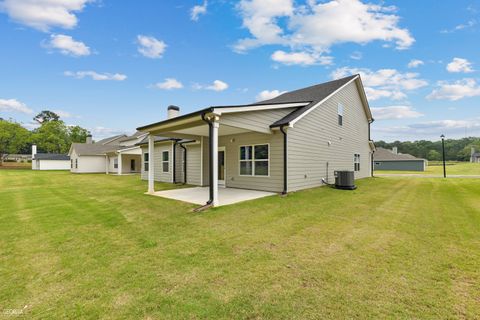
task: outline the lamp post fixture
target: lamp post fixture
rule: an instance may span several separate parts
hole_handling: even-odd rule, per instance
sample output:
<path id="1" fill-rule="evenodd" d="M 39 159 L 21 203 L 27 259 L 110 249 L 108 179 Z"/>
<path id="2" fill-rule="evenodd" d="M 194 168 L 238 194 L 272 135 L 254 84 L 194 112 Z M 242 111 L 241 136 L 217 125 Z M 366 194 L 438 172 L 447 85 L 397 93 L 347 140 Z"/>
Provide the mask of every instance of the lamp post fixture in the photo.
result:
<path id="1" fill-rule="evenodd" d="M 440 136 L 442 140 L 442 150 L 443 166 L 443 173 L 445 179 L 446 177 L 446 170 L 445 153 L 445 142 L 444 144 L 445 135 L 443 134 Z"/>

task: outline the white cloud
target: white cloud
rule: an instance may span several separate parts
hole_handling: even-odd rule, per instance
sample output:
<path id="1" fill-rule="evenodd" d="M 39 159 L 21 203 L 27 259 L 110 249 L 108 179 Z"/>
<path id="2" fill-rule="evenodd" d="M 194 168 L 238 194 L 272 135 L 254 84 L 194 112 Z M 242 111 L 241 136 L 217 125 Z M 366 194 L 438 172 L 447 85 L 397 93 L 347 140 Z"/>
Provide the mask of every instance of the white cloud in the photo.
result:
<path id="1" fill-rule="evenodd" d="M 63 35 L 59 34 L 57 35 L 51 35 L 50 40 L 46 45 L 47 48 L 55 49 L 59 50 L 62 54 L 77 57 L 83 56 L 87 56 L 91 54 L 90 48 L 82 42 L 74 40 L 71 36 Z"/>
<path id="2" fill-rule="evenodd" d="M 395 100 L 405 99 L 407 97 L 404 91 L 411 91 L 428 85 L 428 82 L 419 78 L 419 74 L 411 72 L 402 73 L 395 69 L 380 69 L 375 71 L 365 68 L 356 68 L 344 67 L 336 69 L 332 72 L 331 77 L 334 79 L 345 77 L 354 74 L 360 74 L 362 81 L 365 86 L 365 90 L 367 95 L 370 100 L 376 100 L 382 98 L 389 98 Z"/>
<path id="3" fill-rule="evenodd" d="M 53 112 L 57 114 L 60 118 L 79 118 L 81 117 L 72 114 L 66 111 L 60 110 L 53 110 Z"/>
<path id="4" fill-rule="evenodd" d="M 376 120 L 402 119 L 413 118 L 417 118 L 423 116 L 423 114 L 419 112 L 414 110 L 411 106 L 389 106 L 387 107 L 373 107 L 371 108 L 373 115 Z"/>
<path id="5" fill-rule="evenodd" d="M 363 58 L 363 54 L 361 52 L 357 51 L 353 52 L 350 56 L 351 59 L 356 60 L 361 60 Z"/>
<path id="6" fill-rule="evenodd" d="M 469 73 L 474 71 L 472 68 L 472 64 L 467 59 L 459 58 L 455 57 L 452 61 L 453 62 L 448 63 L 446 69 L 448 72 L 455 73 L 461 73 L 459 72 L 465 73 Z"/>
<path id="7" fill-rule="evenodd" d="M 425 63 L 421 60 L 417 59 L 413 59 L 407 64 L 408 68 L 415 68 L 419 67 L 419 66 L 424 64 Z"/>
<path id="8" fill-rule="evenodd" d="M 322 56 L 318 54 L 314 53 L 300 52 L 294 52 L 288 53 L 281 50 L 276 50 L 271 56 L 271 60 L 278 62 L 288 65 L 315 65 L 313 64 L 327 65 L 332 64 L 333 58 L 328 56 Z"/>
<path id="9" fill-rule="evenodd" d="M 448 137 L 456 138 L 465 137 L 466 131 L 468 135 L 480 135 L 480 118 L 474 118 L 465 120 L 461 119 L 457 120 L 450 119 L 442 120 L 427 121 L 423 122 L 410 124 L 402 126 L 395 126 L 381 127 L 375 126 L 372 132 L 375 136 L 381 135 L 382 139 L 389 138 L 389 140 L 405 140 L 412 139 L 416 140 L 423 139 L 429 139 L 436 140 L 440 139 L 440 135 L 444 134 Z"/>
<path id="10" fill-rule="evenodd" d="M 205 15 L 207 12 L 207 1 L 206 1 L 202 4 L 204 5 L 195 5 L 191 10 L 191 20 L 196 21 L 198 21 L 200 15 Z"/>
<path id="11" fill-rule="evenodd" d="M 144 56 L 150 58 L 161 58 L 165 51 L 167 46 L 164 42 L 151 36 L 139 35 L 137 37 L 137 42 L 139 46 L 137 51 Z"/>
<path id="12" fill-rule="evenodd" d="M 441 33 L 445 33 L 446 34 L 451 33 L 465 29 L 471 28 L 475 26 L 477 23 L 478 22 L 474 19 L 472 19 L 466 22 L 467 23 L 460 24 L 451 29 L 445 29 L 440 31 Z"/>
<path id="13" fill-rule="evenodd" d="M 154 88 L 165 90 L 179 89 L 183 88 L 183 84 L 177 80 L 173 78 L 167 78 L 162 82 L 160 82 L 153 85 Z"/>
<path id="14" fill-rule="evenodd" d="M 408 30 L 398 26 L 400 18 L 394 14 L 395 8 L 390 6 L 366 4 L 358 0 L 334 0 L 324 3 L 313 0 L 307 1 L 307 4 L 295 6 L 293 0 L 241 0 L 237 7 L 243 21 L 243 27 L 249 30 L 251 37 L 239 40 L 233 48 L 238 52 L 244 52 L 252 48 L 265 45 L 279 45 L 290 47 L 293 53 L 298 52 L 314 52 L 319 55 L 328 52 L 333 45 L 350 42 L 364 44 L 374 41 L 394 42 L 397 49 L 405 49 L 410 47 L 415 40 L 410 34 Z"/>
<path id="15" fill-rule="evenodd" d="M 0 99 L 0 111 L 5 112 L 16 112 L 28 114 L 32 114 L 34 111 L 28 107 L 27 106 L 27 105 L 15 99 Z"/>
<path id="16" fill-rule="evenodd" d="M 256 97 L 256 101 L 260 101 L 272 99 L 286 92 L 287 91 L 271 90 L 272 91 L 266 90 L 262 90 Z"/>
<path id="17" fill-rule="evenodd" d="M 96 138 L 94 139 L 101 139 L 109 137 L 116 136 L 114 135 L 126 134 L 126 130 L 109 128 L 101 126 L 96 126 L 98 127 L 89 128 L 89 132 Z"/>
<path id="18" fill-rule="evenodd" d="M 127 75 L 117 73 L 113 74 L 109 73 L 98 73 L 94 71 L 79 71 L 75 72 L 68 71 L 64 72 L 65 77 L 66 76 L 73 77 L 73 78 L 82 79 L 86 77 L 90 77 L 92 80 L 101 81 L 108 81 L 106 80 L 115 81 L 123 81 L 127 79 Z"/>
<path id="19" fill-rule="evenodd" d="M 212 84 L 208 85 L 202 85 L 197 83 L 193 84 L 193 88 L 197 90 L 205 89 L 205 90 L 222 91 L 228 89 L 229 85 L 226 83 L 220 80 L 215 80 Z"/>
<path id="20" fill-rule="evenodd" d="M 434 100 L 432 99 L 440 100 L 444 99 L 454 101 L 462 99 L 468 97 L 480 96 L 480 86 L 477 84 L 475 79 L 469 78 L 465 78 L 451 83 L 444 81 L 439 81 L 437 84 L 438 87 L 431 92 L 427 97 L 429 99 Z"/>
<path id="21" fill-rule="evenodd" d="M 73 29 L 79 21 L 74 13 L 81 12 L 87 3 L 93 0 L 5 0 L 0 3 L 0 11 L 6 12 L 11 19 L 15 21 L 33 28 L 46 32 L 53 27 L 58 27 L 68 29 Z"/>

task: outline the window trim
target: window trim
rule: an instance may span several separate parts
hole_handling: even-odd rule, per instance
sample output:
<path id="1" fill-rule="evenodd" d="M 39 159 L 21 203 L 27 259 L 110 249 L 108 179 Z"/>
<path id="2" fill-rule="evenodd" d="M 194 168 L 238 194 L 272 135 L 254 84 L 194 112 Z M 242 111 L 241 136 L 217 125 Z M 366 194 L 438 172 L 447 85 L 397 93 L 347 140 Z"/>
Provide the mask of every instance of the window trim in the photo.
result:
<path id="1" fill-rule="evenodd" d="M 344 105 L 342 103 L 338 103 L 337 106 L 337 125 L 339 126 L 343 126 L 344 109 Z"/>
<path id="2" fill-rule="evenodd" d="M 113 169 L 118 169 L 118 163 L 119 165 L 118 157 L 117 157 L 113 159 Z"/>
<path id="3" fill-rule="evenodd" d="M 361 170 L 361 157 L 360 153 L 355 153 L 354 156 L 354 162 L 353 160 L 354 166 L 354 172 L 360 172 Z M 357 166 L 356 166 L 358 163 L 358 169 L 357 171 Z"/>
<path id="4" fill-rule="evenodd" d="M 262 178 L 266 177 L 266 178 L 270 177 L 270 160 L 271 162 L 270 151 L 271 153 L 270 143 L 256 143 L 258 144 L 253 144 L 239 145 L 238 148 L 239 153 L 238 156 L 238 172 L 239 176 L 246 177 L 260 177 Z M 268 158 L 266 159 L 260 159 L 256 160 L 255 157 L 255 146 L 260 146 L 265 145 L 267 145 L 268 149 Z M 256 175 L 255 172 L 255 163 L 256 161 L 260 162 L 261 161 L 267 161 L 268 163 L 267 170 L 268 168 L 268 174 L 266 175 Z M 246 160 L 242 160 L 241 157 L 241 151 L 240 151 L 242 147 L 252 147 L 252 159 Z M 251 160 L 252 164 L 252 174 L 248 175 L 249 174 L 241 174 L 241 162 L 246 162 Z"/>
<path id="5" fill-rule="evenodd" d="M 170 173 L 170 150 L 163 150 L 161 151 L 162 167 L 162 173 Z M 168 160 L 166 161 L 163 160 L 163 154 L 166 153 L 168 154 Z M 164 163 L 168 163 L 168 167 L 167 165 L 168 170 L 166 171 L 164 171 Z"/>

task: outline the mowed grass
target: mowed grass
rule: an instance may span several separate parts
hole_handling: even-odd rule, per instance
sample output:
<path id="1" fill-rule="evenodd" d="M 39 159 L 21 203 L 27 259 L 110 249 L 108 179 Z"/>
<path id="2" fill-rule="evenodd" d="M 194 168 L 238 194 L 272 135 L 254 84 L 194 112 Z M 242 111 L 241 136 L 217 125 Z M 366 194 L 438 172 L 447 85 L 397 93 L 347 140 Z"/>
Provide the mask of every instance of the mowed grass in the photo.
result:
<path id="1" fill-rule="evenodd" d="M 419 319 L 480 318 L 480 181 L 475 179 L 446 179 L 373 178 L 357 181 L 358 190 L 342 191 L 325 187 L 293 193 L 284 198 L 276 196 L 214 209 L 200 213 L 191 213 L 192 205 L 145 195 L 146 184 L 136 176 L 76 175 L 63 172 L 43 172 L 0 170 L 0 310 L 21 309 L 26 318 L 115 319 L 264 319 L 415 318 Z M 172 186 L 158 183 L 157 189 Z"/>
<path id="2" fill-rule="evenodd" d="M 447 175 L 480 175 L 480 163 L 458 162 L 447 162 L 446 167 Z M 392 174 L 396 173 L 401 174 L 416 174 L 439 175 L 443 175 L 443 165 L 437 162 L 433 162 L 427 166 L 426 171 L 402 171 L 380 170 L 374 171 L 379 174 Z"/>

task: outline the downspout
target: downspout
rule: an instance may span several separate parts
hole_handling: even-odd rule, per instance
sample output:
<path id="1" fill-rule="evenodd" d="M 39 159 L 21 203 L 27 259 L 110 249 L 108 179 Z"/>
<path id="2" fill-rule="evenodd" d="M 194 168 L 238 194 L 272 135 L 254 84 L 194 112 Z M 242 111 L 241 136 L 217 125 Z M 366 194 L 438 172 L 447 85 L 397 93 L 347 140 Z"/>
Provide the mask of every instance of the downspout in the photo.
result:
<path id="1" fill-rule="evenodd" d="M 375 150 L 372 150 L 371 157 L 371 177 L 374 177 L 374 156 Z M 368 140 L 374 142 L 371 139 L 371 125 L 374 121 L 373 117 L 368 123 Z"/>
<path id="2" fill-rule="evenodd" d="M 184 173 L 184 180 L 183 184 L 186 184 L 187 182 L 187 150 L 183 143 L 179 143 L 179 145 L 184 151 L 184 163 L 183 167 Z"/>
<path id="3" fill-rule="evenodd" d="M 174 140 L 173 147 L 173 152 L 172 150 L 173 156 L 173 167 L 172 178 L 174 185 L 176 182 L 176 148 L 178 140 Z"/>
<path id="4" fill-rule="evenodd" d="M 208 124 L 209 128 L 209 181 L 209 199 L 206 204 L 207 205 L 211 205 L 213 202 L 214 194 L 213 185 L 212 180 L 213 182 L 213 164 L 212 159 L 214 158 L 213 151 L 213 138 L 212 140 L 213 132 L 213 122 L 205 118 L 205 113 L 203 113 L 201 117 L 203 121 L 204 121 Z"/>
<path id="5" fill-rule="evenodd" d="M 286 126 L 280 126 L 280 130 L 283 134 L 283 141 L 284 145 L 283 156 L 283 188 L 282 195 L 286 195 L 287 193 L 287 187 L 288 183 L 287 178 L 288 180 L 287 173 L 288 173 L 287 169 L 288 161 L 287 138 L 287 134 L 284 128 Z"/>

